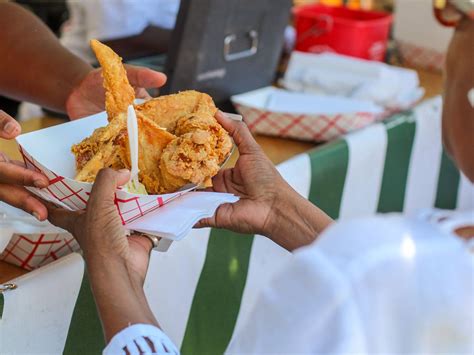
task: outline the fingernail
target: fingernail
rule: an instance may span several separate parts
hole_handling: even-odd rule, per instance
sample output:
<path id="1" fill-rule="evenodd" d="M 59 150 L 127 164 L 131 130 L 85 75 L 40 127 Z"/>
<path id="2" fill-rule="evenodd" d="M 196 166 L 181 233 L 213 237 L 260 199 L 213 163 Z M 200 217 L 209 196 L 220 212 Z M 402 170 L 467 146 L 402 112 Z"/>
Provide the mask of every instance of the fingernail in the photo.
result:
<path id="1" fill-rule="evenodd" d="M 33 183 L 35 187 L 40 188 L 44 188 L 48 186 L 48 183 L 41 179 L 38 179 L 33 182 Z"/>
<path id="2" fill-rule="evenodd" d="M 18 126 L 14 123 L 13 122 L 9 122 L 5 124 L 3 128 L 4 133 L 9 134 L 9 135 L 12 134 L 16 131 Z"/>
<path id="3" fill-rule="evenodd" d="M 118 173 L 122 174 L 126 174 L 130 173 L 130 170 L 128 169 L 121 169 L 117 171 L 119 172 Z"/>
<path id="4" fill-rule="evenodd" d="M 38 212 L 32 212 L 32 215 L 39 221 L 41 221 L 40 216 Z"/>
<path id="5" fill-rule="evenodd" d="M 229 119 L 236 121 L 242 121 L 243 119 L 243 117 L 242 116 L 237 114 L 225 113 L 224 115 Z"/>

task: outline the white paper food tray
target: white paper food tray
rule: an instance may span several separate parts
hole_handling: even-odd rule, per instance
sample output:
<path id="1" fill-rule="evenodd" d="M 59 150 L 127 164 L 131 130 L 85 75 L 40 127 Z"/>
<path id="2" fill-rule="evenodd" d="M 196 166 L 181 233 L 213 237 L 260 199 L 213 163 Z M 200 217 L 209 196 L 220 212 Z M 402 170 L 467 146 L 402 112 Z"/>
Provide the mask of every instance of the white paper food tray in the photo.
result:
<path id="1" fill-rule="evenodd" d="M 47 188 L 41 189 L 30 187 L 29 190 L 40 197 L 70 210 L 81 210 L 85 209 L 93 184 L 73 180 L 76 174 L 75 167 L 75 158 L 71 151 L 71 146 L 76 143 L 91 135 L 96 128 L 103 127 L 108 123 L 106 114 L 103 112 L 92 116 L 33 132 L 17 136 L 17 142 L 27 168 L 41 172 L 49 178 L 50 184 Z M 139 195 L 130 193 L 117 189 L 115 193 L 115 203 L 124 225 L 136 220 L 148 213 L 153 211 L 190 190 L 161 195 Z"/>
<path id="2" fill-rule="evenodd" d="M 45 265 L 72 252 L 79 251 L 79 246 L 72 235 L 61 229 L 53 226 L 48 222 L 39 222 L 32 216 L 22 211 L 0 202 L 0 260 L 20 267 L 27 270 L 32 270 Z"/>
<path id="3" fill-rule="evenodd" d="M 242 114 L 250 130 L 257 133 L 274 136 L 317 142 L 329 141 L 354 130 L 362 128 L 383 117 L 383 111 L 375 105 L 364 102 L 360 103 L 350 99 L 329 97 L 324 97 L 317 95 L 294 93 L 272 87 L 266 87 L 250 92 L 233 96 L 231 100 L 238 112 Z M 291 95 L 293 97 L 285 97 Z"/>

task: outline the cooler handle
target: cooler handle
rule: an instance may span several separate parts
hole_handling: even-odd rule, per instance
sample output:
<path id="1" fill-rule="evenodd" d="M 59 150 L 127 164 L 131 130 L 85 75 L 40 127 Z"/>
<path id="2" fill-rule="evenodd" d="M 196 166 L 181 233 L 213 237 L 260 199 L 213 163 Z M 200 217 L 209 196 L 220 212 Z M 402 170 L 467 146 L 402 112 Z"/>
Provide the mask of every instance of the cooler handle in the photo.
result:
<path id="1" fill-rule="evenodd" d="M 234 34 L 227 35 L 224 39 L 224 57 L 226 61 L 232 61 L 237 60 L 255 55 L 257 53 L 258 49 L 259 38 L 257 30 L 250 30 L 247 34 L 251 41 L 251 45 L 249 49 L 234 53 L 231 53 L 231 45 L 238 37 Z"/>

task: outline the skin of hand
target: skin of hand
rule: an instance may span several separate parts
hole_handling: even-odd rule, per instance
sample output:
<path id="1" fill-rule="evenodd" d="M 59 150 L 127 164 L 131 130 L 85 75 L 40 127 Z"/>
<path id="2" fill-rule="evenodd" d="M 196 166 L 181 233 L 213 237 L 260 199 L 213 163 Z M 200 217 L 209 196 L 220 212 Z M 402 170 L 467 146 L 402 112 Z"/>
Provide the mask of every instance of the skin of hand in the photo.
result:
<path id="1" fill-rule="evenodd" d="M 240 155 L 234 168 L 224 170 L 214 177 L 211 191 L 232 193 L 240 197 L 239 202 L 232 204 L 225 204 L 219 207 L 213 217 L 201 220 L 196 227 L 210 227 L 225 228 L 241 233 L 261 234 L 268 237 L 281 246 L 289 250 L 293 250 L 304 245 L 310 244 L 332 221 L 327 215 L 300 195 L 288 185 L 254 139 L 245 123 L 232 120 L 226 117 L 223 113 L 219 112 L 216 117 L 220 124 L 229 132 L 238 148 Z"/>
<path id="2" fill-rule="evenodd" d="M 149 307 L 143 291 L 143 286 L 148 266 L 152 243 L 148 238 L 141 236 L 128 236 L 123 227 L 114 203 L 116 187 L 121 186 L 128 182 L 130 175 L 129 171 L 114 171 L 110 169 L 103 169 L 98 174 L 89 199 L 86 211 L 67 211 L 47 203 L 50 222 L 70 232 L 77 240 L 83 251 L 95 299 L 103 325 L 105 337 L 108 342 L 118 332 L 131 324 L 141 323 L 159 326 Z"/>
<path id="3" fill-rule="evenodd" d="M 0 152 L 0 200 L 10 205 L 24 210 L 29 213 L 34 215 L 39 220 L 45 220 L 47 216 L 47 210 L 43 203 L 42 203 L 23 187 L 28 186 L 44 188 L 50 184 L 48 178 L 42 174 L 25 168 L 22 162 L 10 160 L 6 155 Z M 13 139 L 20 134 L 21 130 L 20 126 L 14 119 L 4 112 L 0 110 L 0 139 Z"/>
<path id="4" fill-rule="evenodd" d="M 101 69 L 95 69 L 87 74 L 83 80 L 72 90 L 66 102 L 66 110 L 69 117 L 73 120 L 100 112 L 104 110 L 105 98 L 105 91 L 102 84 L 103 80 L 101 73 Z M 134 87 L 136 98 L 149 99 L 151 98 L 145 88 L 158 88 L 164 85 L 166 81 L 166 76 L 162 73 L 146 68 L 129 65 L 125 65 L 130 84 Z"/>

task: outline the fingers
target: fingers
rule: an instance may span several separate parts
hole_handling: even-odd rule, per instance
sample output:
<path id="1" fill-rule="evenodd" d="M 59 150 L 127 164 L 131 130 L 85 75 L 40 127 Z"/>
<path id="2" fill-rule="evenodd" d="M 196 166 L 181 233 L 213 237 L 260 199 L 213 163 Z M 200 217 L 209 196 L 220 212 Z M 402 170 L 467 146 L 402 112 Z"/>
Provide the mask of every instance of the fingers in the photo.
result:
<path id="1" fill-rule="evenodd" d="M 150 254 L 154 246 L 152 241 L 148 238 L 144 236 L 141 236 L 137 234 L 133 234 L 128 237 L 128 240 L 138 244 L 149 254 Z"/>
<path id="2" fill-rule="evenodd" d="M 229 118 L 223 113 L 220 110 L 216 115 L 217 121 L 223 126 L 225 130 L 229 132 L 238 148 L 240 154 L 252 154 L 260 151 L 260 147 L 255 140 L 247 126 L 244 122 L 240 121 L 233 120 Z"/>
<path id="3" fill-rule="evenodd" d="M 14 163 L 1 161 L 4 159 L 9 159 L 5 156 L 0 156 L 0 183 L 5 184 L 12 184 L 26 186 L 33 186 L 39 188 L 44 188 L 49 185 L 49 181 L 47 177 L 42 174 L 32 170 L 27 169 L 18 165 Z"/>
<path id="4" fill-rule="evenodd" d="M 125 65 L 127 75 L 131 85 L 135 87 L 148 88 L 158 88 L 164 85 L 167 79 L 165 74 L 152 70 L 148 68 L 140 67 L 129 65 Z"/>
<path id="5" fill-rule="evenodd" d="M 126 170 L 115 171 L 111 169 L 102 169 L 98 174 L 92 189 L 88 204 L 88 208 L 100 210 L 103 207 L 107 207 L 114 202 L 114 193 L 117 187 L 126 184 L 130 178 L 130 172 Z"/>
<path id="6" fill-rule="evenodd" d="M 1 110 L 0 111 L 0 138 L 8 139 L 12 139 L 19 135 L 21 132 L 21 127 L 18 122 L 17 122 L 9 115 L 5 112 Z"/>
<path id="7" fill-rule="evenodd" d="M 136 98 L 141 99 L 148 100 L 152 98 L 149 94 L 146 89 L 142 88 L 139 88 L 135 90 L 135 94 Z"/>
<path id="8" fill-rule="evenodd" d="M 69 211 L 62 208 L 59 208 L 54 205 L 50 203 L 45 203 L 48 213 L 48 220 L 54 225 L 68 231 L 75 236 L 75 227 L 77 219 L 85 212 L 81 211 Z"/>
<path id="9" fill-rule="evenodd" d="M 19 186 L 15 186 L 3 184 L 0 184 L 0 200 L 10 205 L 23 210 L 31 214 L 36 218 L 41 221 L 45 220 L 48 216 L 48 212 L 46 206 L 41 202 L 30 194 L 27 190 Z"/>
<path id="10" fill-rule="evenodd" d="M 215 227 L 215 217 L 209 217 L 211 218 L 206 218 L 202 219 L 195 224 L 193 228 L 199 229 L 204 228 L 211 227 Z"/>

